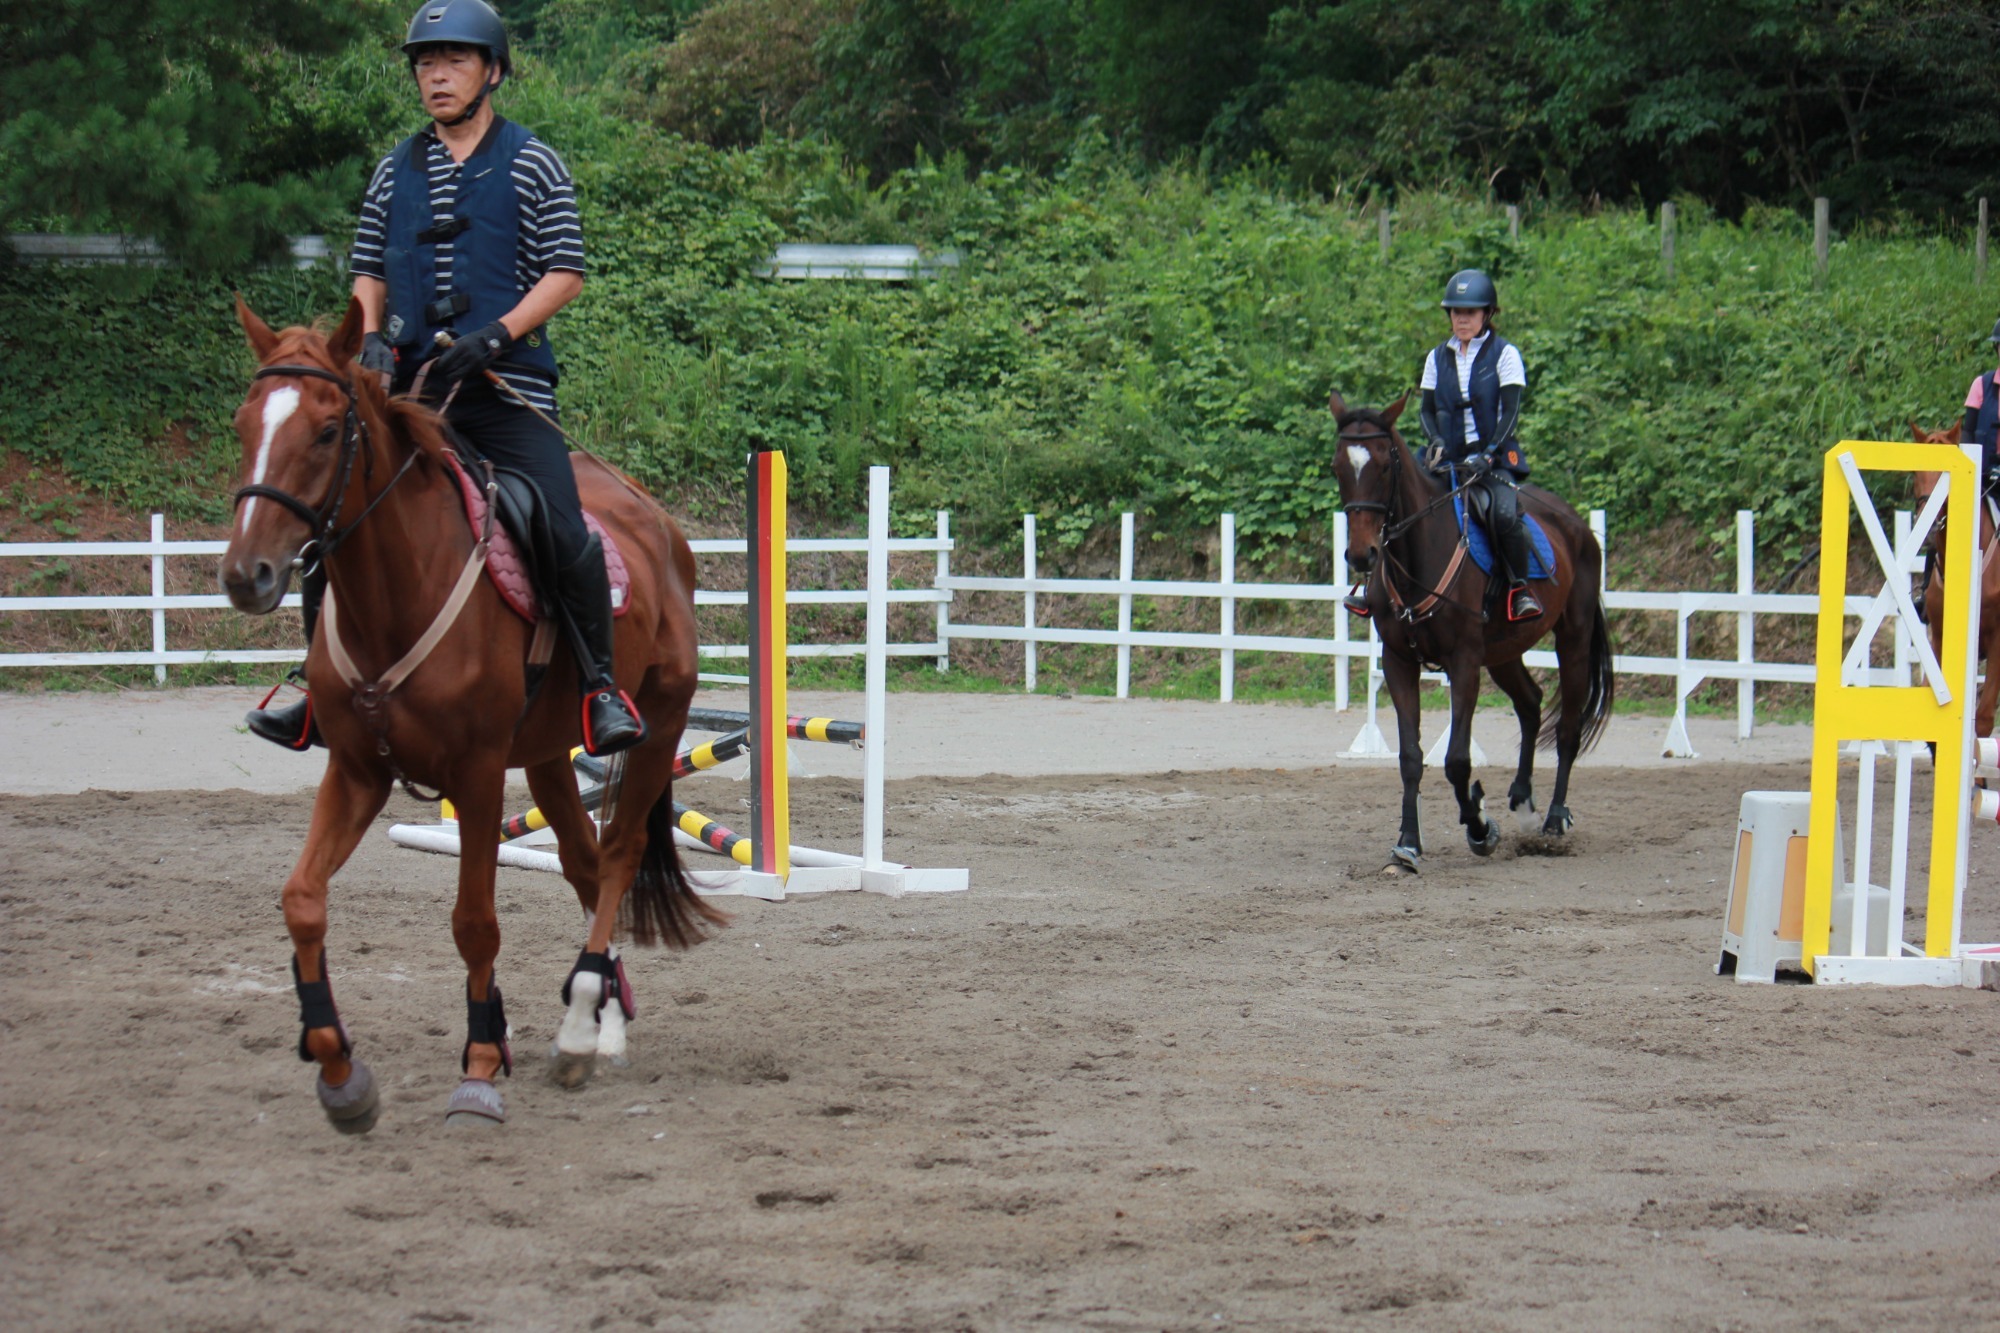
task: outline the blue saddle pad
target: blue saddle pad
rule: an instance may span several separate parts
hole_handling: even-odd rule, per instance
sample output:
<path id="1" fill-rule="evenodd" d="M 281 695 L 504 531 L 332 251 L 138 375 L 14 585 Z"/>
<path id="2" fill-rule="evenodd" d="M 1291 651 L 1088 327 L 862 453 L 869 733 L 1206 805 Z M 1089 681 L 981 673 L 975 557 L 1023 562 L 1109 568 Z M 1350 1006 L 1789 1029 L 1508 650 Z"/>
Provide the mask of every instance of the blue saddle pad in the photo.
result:
<path id="1" fill-rule="evenodd" d="M 1470 557 L 1480 570 L 1489 576 L 1494 573 L 1496 563 L 1489 536 L 1482 525 L 1468 524 L 1464 496 L 1460 494 L 1454 497 L 1454 510 L 1459 528 L 1466 541 Z M 1531 539 L 1532 558 L 1531 568 L 1527 575 L 1530 580 L 1546 580 L 1554 577 L 1555 559 L 1551 543 L 1536 517 L 1526 512 L 1522 515 Z M 1451 481 L 1455 488 L 1458 484 L 1458 475 L 1453 468 Z"/>

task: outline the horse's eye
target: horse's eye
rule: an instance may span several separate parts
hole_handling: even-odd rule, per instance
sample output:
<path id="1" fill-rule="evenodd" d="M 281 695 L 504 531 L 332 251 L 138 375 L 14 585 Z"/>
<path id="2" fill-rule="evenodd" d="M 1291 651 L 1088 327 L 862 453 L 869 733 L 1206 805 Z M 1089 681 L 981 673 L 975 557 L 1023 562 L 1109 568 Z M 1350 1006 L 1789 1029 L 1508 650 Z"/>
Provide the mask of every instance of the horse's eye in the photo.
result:
<path id="1" fill-rule="evenodd" d="M 323 426 L 316 439 L 316 444 L 323 446 L 334 443 L 337 437 L 337 427 L 335 423 L 329 422 Z"/>

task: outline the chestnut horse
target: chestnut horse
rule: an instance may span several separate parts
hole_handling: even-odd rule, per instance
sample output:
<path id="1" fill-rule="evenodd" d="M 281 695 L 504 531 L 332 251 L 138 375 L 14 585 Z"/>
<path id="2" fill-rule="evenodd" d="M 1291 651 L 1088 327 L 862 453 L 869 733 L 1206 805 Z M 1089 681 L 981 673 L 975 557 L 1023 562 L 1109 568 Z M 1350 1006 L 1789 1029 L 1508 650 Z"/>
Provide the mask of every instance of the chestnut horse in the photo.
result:
<path id="1" fill-rule="evenodd" d="M 1526 828 L 1535 809 L 1532 782 L 1534 749 L 1553 742 L 1557 752 L 1557 776 L 1541 835 L 1561 838 L 1574 822 L 1565 802 L 1576 755 L 1596 741 L 1610 713 L 1614 689 L 1613 650 L 1600 594 L 1602 555 L 1594 535 L 1573 508 L 1540 487 L 1521 487 L 1522 512 L 1537 517 L 1555 552 L 1555 575 L 1536 591 L 1547 611 L 1520 623 L 1489 621 L 1484 609 L 1488 580 L 1470 560 L 1453 512 L 1451 487 L 1420 466 L 1395 427 L 1408 395 L 1385 410 L 1348 407 L 1336 391 L 1328 403 L 1340 429 L 1334 462 L 1343 508 L 1349 515 L 1347 562 L 1367 581 L 1368 602 L 1384 648 L 1383 671 L 1397 713 L 1403 797 L 1400 830 L 1391 851 L 1391 866 L 1416 871 L 1423 851 L 1416 798 L 1425 758 L 1420 743 L 1420 673 L 1427 665 L 1444 670 L 1450 683 L 1451 727 L 1445 765 L 1472 852 L 1490 856 L 1501 832 L 1485 815 L 1482 783 L 1469 781 L 1472 720 L 1483 666 L 1513 703 L 1522 730 L 1518 769 L 1508 794 L 1509 807 Z M 1553 632 L 1558 660 L 1559 712 L 1544 719 L 1541 688 L 1522 661 L 1524 654 Z"/>
<path id="2" fill-rule="evenodd" d="M 1975 717 L 1976 736 L 1992 736 L 1997 706 L 2000 702 L 2000 558 L 2000 544 L 1995 543 L 1994 503 L 1982 496 L 1978 549 L 1980 553 L 1980 607 L 1978 660 L 1986 664 L 1986 673 L 1977 695 Z M 1934 558 L 1928 562 L 1922 598 L 1924 614 L 1934 655 L 1941 655 L 1943 603 L 1942 561 Z M 1910 424 L 1914 442 L 1959 445 L 1961 441 L 1961 422 L 1935 432 Z M 1915 505 L 1920 509 L 1928 501 L 1941 474 L 1933 472 L 1914 473 Z M 1946 521 L 1942 514 L 1927 543 L 1934 554 L 1944 550 Z"/>
<path id="3" fill-rule="evenodd" d="M 305 560 L 324 562 L 330 591 L 305 667 L 319 729 L 329 751 L 304 848 L 281 894 L 302 1013 L 301 1059 L 319 1064 L 318 1097 L 337 1129 L 362 1133 L 376 1122 L 378 1094 L 334 1006 L 325 946 L 329 879 L 351 855 L 397 782 L 430 784 L 456 805 L 463 837 L 452 931 L 467 970 L 468 1034 L 447 1121 L 491 1125 L 505 1119 L 493 1078 L 513 1065 L 495 962 L 501 943 L 493 896 L 506 769 L 524 766 L 532 795 L 557 832 L 562 869 L 586 913 L 587 941 L 568 983 L 554 1066 L 558 1082 L 580 1086 L 600 1052 L 621 1061 L 630 996 L 613 944 L 614 924 L 624 924 L 636 942 L 688 947 L 725 918 L 694 895 L 673 848 L 669 772 L 697 680 L 692 551 L 672 519 L 622 475 L 587 454 L 572 459 L 584 504 L 617 539 L 631 577 L 630 610 L 616 622 L 616 675 L 649 722 L 650 740 L 626 754 L 619 802 L 600 839 L 580 801 L 568 756 L 580 740 L 573 661 L 558 651 L 538 692 L 529 697 L 526 666 L 532 633 L 482 574 L 485 542 L 469 529 L 440 418 L 419 404 L 387 398 L 377 378 L 352 364 L 362 339 L 361 307 L 353 301 L 330 339 L 303 327 L 274 332 L 238 298 L 237 316 L 260 363 L 234 424 L 242 443 L 244 483 L 218 578 L 236 608 L 254 616 L 274 611 Z"/>

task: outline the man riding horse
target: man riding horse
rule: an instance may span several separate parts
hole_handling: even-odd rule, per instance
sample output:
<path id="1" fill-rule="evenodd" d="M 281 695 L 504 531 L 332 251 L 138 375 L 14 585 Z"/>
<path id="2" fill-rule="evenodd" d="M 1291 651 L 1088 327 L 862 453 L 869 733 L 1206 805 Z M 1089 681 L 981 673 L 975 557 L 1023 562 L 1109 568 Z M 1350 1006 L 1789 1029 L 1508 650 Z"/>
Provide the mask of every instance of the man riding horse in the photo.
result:
<path id="1" fill-rule="evenodd" d="M 1511 622 L 1542 616 L 1544 607 L 1527 584 L 1532 567 L 1532 541 L 1521 516 L 1518 484 L 1530 472 L 1515 432 L 1527 376 L 1519 350 L 1493 327 L 1500 306 L 1496 286 L 1485 272 L 1473 268 L 1454 274 L 1439 304 L 1450 320 L 1451 334 L 1427 355 L 1422 373 L 1420 419 L 1435 465 L 1451 465 L 1468 480 L 1465 498 L 1472 517 L 1483 525 L 1506 575 L 1505 616 Z M 1344 600 L 1349 610 L 1366 617 L 1370 612 L 1364 588 L 1358 588 Z"/>
<path id="2" fill-rule="evenodd" d="M 545 571 L 580 669 L 584 748 L 599 756 L 630 748 L 647 738 L 646 724 L 612 678 L 613 611 L 602 543 L 587 528 L 555 400 L 558 367 L 545 323 L 581 292 L 584 274 L 582 236 L 573 183 L 561 159 L 534 134 L 494 113 L 491 97 L 512 70 L 506 26 L 485 0 L 433 0 L 416 11 L 402 46 L 431 124 L 402 141 L 379 163 L 364 197 L 350 265 L 367 335 L 358 362 L 400 394 L 413 392 L 442 411 L 452 429 L 494 464 L 527 476 L 540 490 L 555 568 Z M 255 734 L 296 750 L 320 743 L 309 696 L 283 707 L 254 709 L 245 720 Z M 303 624 L 310 643 L 326 586 L 324 567 L 314 560 L 302 576 Z"/>

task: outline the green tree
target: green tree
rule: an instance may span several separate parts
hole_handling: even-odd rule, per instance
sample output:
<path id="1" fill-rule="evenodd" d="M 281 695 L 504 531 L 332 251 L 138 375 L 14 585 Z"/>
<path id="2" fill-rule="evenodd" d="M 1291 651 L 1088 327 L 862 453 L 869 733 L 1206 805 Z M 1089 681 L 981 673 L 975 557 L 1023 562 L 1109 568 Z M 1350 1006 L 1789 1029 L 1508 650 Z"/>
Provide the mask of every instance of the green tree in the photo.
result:
<path id="1" fill-rule="evenodd" d="M 405 15 L 384 0 L 295 0 L 281 5 L 249 0 L 123 0 L 116 4 L 49 0 L 41 5 L 9 5 L 0 32 L 0 227 L 113 230 L 154 236 L 190 264 L 221 269 L 278 253 L 290 233 L 320 224 L 349 208 L 373 126 L 354 124 L 344 107 L 315 98 L 312 76 L 334 56 L 372 34 L 379 66 Z"/>

